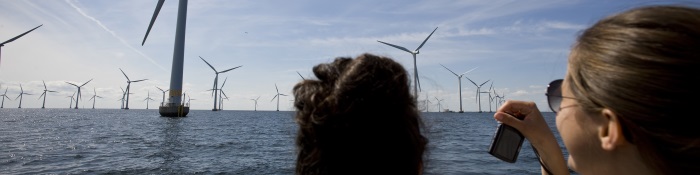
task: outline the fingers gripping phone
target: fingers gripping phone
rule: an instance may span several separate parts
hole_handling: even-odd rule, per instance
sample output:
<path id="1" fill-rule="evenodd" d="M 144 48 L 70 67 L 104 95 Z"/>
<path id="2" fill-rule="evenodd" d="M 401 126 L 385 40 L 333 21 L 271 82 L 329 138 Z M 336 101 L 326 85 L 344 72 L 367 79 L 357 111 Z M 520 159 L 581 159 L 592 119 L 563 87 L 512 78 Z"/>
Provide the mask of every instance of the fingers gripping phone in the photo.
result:
<path id="1" fill-rule="evenodd" d="M 495 157 L 507 162 L 512 163 L 516 162 L 521 147 L 524 140 L 524 136 L 516 129 L 512 127 L 505 124 L 499 123 L 498 128 L 493 138 L 488 152 Z"/>

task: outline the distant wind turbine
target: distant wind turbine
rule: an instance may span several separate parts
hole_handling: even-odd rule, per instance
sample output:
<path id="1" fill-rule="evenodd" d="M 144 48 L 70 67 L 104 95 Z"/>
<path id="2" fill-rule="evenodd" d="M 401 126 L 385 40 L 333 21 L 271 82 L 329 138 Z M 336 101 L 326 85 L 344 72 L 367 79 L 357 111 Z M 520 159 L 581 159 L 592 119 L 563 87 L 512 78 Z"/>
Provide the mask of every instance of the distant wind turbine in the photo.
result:
<path id="1" fill-rule="evenodd" d="M 69 82 L 65 82 L 72 85 L 76 87 L 77 89 L 78 87 L 77 96 L 75 98 L 76 104 L 75 109 L 78 109 L 79 101 L 79 100 L 82 96 L 81 95 L 81 88 L 92 80 L 91 78 L 90 80 L 83 84 L 79 86 L 75 84 Z"/>
<path id="2" fill-rule="evenodd" d="M 482 93 L 486 93 L 488 94 L 489 104 L 489 112 L 493 112 L 492 109 L 493 98 L 494 98 L 491 94 L 491 92 L 493 88 L 493 82 L 495 81 L 491 81 L 491 84 L 488 90 L 489 91 L 480 92 Z"/>
<path id="3" fill-rule="evenodd" d="M 426 92 L 426 99 L 424 101 L 425 106 L 426 110 L 426 112 L 429 112 L 429 104 L 432 103 L 429 99 L 428 95 L 427 94 Z"/>
<path id="4" fill-rule="evenodd" d="M 17 36 L 14 37 L 1 43 L 0 44 L 0 50 L 1 52 L 1 48 L 6 44 L 12 42 L 21 37 L 38 28 L 42 26 L 44 24 L 42 24 L 38 26 Z M 1 62 L 1 58 L 0 56 L 0 60 Z"/>
<path id="5" fill-rule="evenodd" d="M 187 97 L 187 104 L 189 107 L 191 100 L 197 100 L 195 99 L 191 99 L 191 98 L 188 94 Z"/>
<path id="6" fill-rule="evenodd" d="M 130 87 L 130 83 L 133 83 L 143 81 L 148 79 L 143 79 L 139 80 L 131 81 L 127 75 L 124 72 L 121 68 L 119 68 L 120 70 L 126 78 L 127 80 L 127 86 L 125 92 L 126 96 L 126 100 L 125 107 L 122 109 L 129 109 L 129 104 L 128 106 L 129 101 Z"/>
<path id="7" fill-rule="evenodd" d="M 4 100 L 7 98 L 8 100 L 12 100 L 8 97 L 7 97 L 6 92 L 7 94 L 7 86 L 5 92 L 1 95 L 0 95 L 2 99 L 2 104 L 0 104 L 0 108 L 4 108 Z"/>
<path id="8" fill-rule="evenodd" d="M 212 92 L 214 95 L 214 109 L 213 107 L 212 111 L 217 111 L 217 98 L 218 76 L 220 73 L 224 73 L 235 69 L 240 67 L 242 66 L 238 66 L 233 68 L 227 69 L 223 71 L 218 71 L 210 64 L 204 59 L 200 56 L 199 57 L 211 68 L 212 68 L 215 73 L 215 78 L 213 86 L 213 92 Z"/>
<path id="9" fill-rule="evenodd" d="M 72 107 L 72 102 L 74 101 L 75 91 L 74 94 L 70 96 L 66 96 L 68 97 L 66 98 L 70 97 L 71 100 L 69 105 L 69 109 L 73 108 Z"/>
<path id="10" fill-rule="evenodd" d="M 145 100 L 147 104 L 147 108 L 145 109 L 149 109 L 149 102 L 151 101 L 155 101 L 151 98 L 150 97 L 150 91 L 148 91 L 148 95 L 147 98 L 144 99 L 144 102 Z"/>
<path id="11" fill-rule="evenodd" d="M 95 109 L 95 102 L 97 98 L 104 98 L 102 97 L 97 95 L 96 92 L 95 88 L 93 88 L 94 94 L 89 100 L 89 101 L 92 100 L 93 102 L 92 109 Z"/>
<path id="12" fill-rule="evenodd" d="M 435 98 L 437 102 L 438 108 L 438 112 L 441 112 L 442 111 L 441 106 L 441 101 L 445 100 L 443 98 L 442 100 L 435 97 Z"/>
<path id="13" fill-rule="evenodd" d="M 440 65 L 452 73 L 457 77 L 459 86 L 458 91 L 459 96 L 460 108 L 459 113 L 463 113 L 462 104 L 462 97 L 461 79 L 465 74 L 470 72 L 476 69 L 477 68 L 474 68 L 470 70 L 458 75 L 453 71 L 441 64 Z"/>
<path id="14" fill-rule="evenodd" d="M 473 81 L 467 77 L 466 77 L 469 81 L 473 83 L 477 88 L 476 92 L 476 96 L 477 100 L 479 113 L 482 113 L 481 106 L 481 102 L 480 104 L 481 100 L 480 95 L 481 94 L 480 89 L 483 85 L 490 81 L 491 80 L 488 80 L 480 85 L 478 85 Z"/>
<path id="15" fill-rule="evenodd" d="M 257 103 L 260 97 L 259 95 L 256 99 L 249 99 L 252 100 L 255 102 L 254 111 L 257 111 Z"/>
<path id="16" fill-rule="evenodd" d="M 45 90 L 44 91 L 40 96 L 39 98 L 43 97 L 42 96 L 44 97 L 42 105 L 42 109 L 46 108 L 45 107 L 45 103 L 46 97 L 48 95 L 47 92 L 58 92 L 56 91 L 48 90 L 46 86 L 44 81 L 42 80 Z"/>
<path id="17" fill-rule="evenodd" d="M 160 90 L 160 92 L 161 90 L 163 94 L 162 99 L 161 105 L 165 104 L 164 103 L 165 95 L 165 93 L 170 90 L 164 90 L 156 86 L 156 88 Z"/>
<path id="18" fill-rule="evenodd" d="M 228 98 L 224 91 L 223 92 L 223 88 L 227 80 L 227 77 L 226 77 L 224 82 L 223 82 L 221 87 L 219 89 L 219 94 L 220 92 L 219 99 L 219 109 L 217 110 L 223 110 L 223 99 L 228 99 Z M 226 98 L 223 97 L 226 96 Z"/>
<path id="19" fill-rule="evenodd" d="M 414 79 L 413 84 L 414 82 L 414 93 L 416 100 L 418 97 L 418 90 L 420 86 L 420 84 L 417 67 L 416 62 L 416 55 L 419 54 L 419 51 L 431 36 L 437 29 L 437 26 L 430 34 L 421 44 L 420 46 L 413 51 L 408 50 L 404 47 L 392 44 L 377 40 L 379 42 L 393 47 L 407 52 L 411 54 L 412 54 L 414 63 L 414 74 L 413 72 Z"/>
<path id="20" fill-rule="evenodd" d="M 18 97 L 20 99 L 19 103 L 19 107 L 17 108 L 21 108 L 22 100 L 23 95 L 33 95 L 28 93 L 23 92 L 23 88 L 22 87 L 20 83 L 20 85 L 21 91 L 17 98 L 15 99 L 16 101 Z"/>
<path id="21" fill-rule="evenodd" d="M 279 93 L 279 91 L 276 85 L 275 83 L 275 85 L 277 93 L 273 98 L 272 100 L 271 98 L 271 103 L 276 97 L 277 99 L 277 111 L 279 111 L 279 100 L 281 97 L 282 96 L 287 96 L 287 95 Z"/>

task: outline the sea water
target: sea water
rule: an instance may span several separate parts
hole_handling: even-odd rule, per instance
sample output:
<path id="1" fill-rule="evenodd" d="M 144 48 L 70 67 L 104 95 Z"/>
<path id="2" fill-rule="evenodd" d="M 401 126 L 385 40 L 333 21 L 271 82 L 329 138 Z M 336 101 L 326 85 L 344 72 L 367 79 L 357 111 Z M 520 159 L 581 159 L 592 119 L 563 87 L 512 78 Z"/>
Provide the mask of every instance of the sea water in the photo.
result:
<path id="1" fill-rule="evenodd" d="M 161 117 L 156 110 L 134 109 L 126 110 L 110 109 L 10 109 L 0 109 L 0 174 L 294 174 L 295 156 L 294 138 L 298 128 L 293 119 L 294 112 L 284 111 L 223 111 L 193 110 L 184 118 Z M 421 114 L 425 125 L 424 134 L 429 140 L 425 163 L 425 174 L 540 174 L 540 165 L 529 143 L 525 141 L 516 163 L 504 162 L 490 155 L 487 151 L 497 126 L 491 112 L 442 113 L 430 112 Z M 562 146 L 561 141 L 555 127 L 553 113 L 544 113 L 544 117 Z"/>

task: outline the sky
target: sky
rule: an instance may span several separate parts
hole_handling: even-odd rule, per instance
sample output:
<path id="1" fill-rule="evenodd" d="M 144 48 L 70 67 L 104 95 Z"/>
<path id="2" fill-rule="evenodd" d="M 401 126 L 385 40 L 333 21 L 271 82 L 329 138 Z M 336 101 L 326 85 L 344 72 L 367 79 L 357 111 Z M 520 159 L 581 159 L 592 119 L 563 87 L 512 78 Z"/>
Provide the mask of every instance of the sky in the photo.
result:
<path id="1" fill-rule="evenodd" d="M 548 83 L 565 75 L 569 50 L 582 30 L 604 17 L 636 7 L 660 4 L 686 5 L 700 7 L 700 2 L 631 0 L 612 1 L 594 0 L 436 0 L 428 1 L 406 0 L 364 0 L 342 1 L 309 0 L 287 1 L 249 0 L 190 0 L 188 6 L 183 81 L 183 91 L 189 96 L 192 110 L 208 110 L 213 108 L 214 100 L 210 93 L 216 73 L 199 58 L 204 58 L 219 71 L 239 66 L 241 67 L 219 75 L 219 86 L 226 80 L 223 90 L 230 99 L 224 101 L 224 110 L 256 110 L 254 99 L 258 98 L 257 110 L 277 110 L 275 85 L 279 88 L 279 92 L 291 96 L 281 96 L 279 110 L 293 111 L 292 87 L 301 80 L 297 72 L 309 80 L 315 78 L 311 70 L 314 65 L 331 62 L 337 57 L 355 57 L 363 53 L 370 53 L 391 58 L 403 65 L 412 76 L 414 64 L 411 54 L 378 42 L 383 41 L 415 50 L 436 27 L 437 29 L 416 56 L 421 88 L 418 101 L 422 111 L 452 110 L 459 111 L 460 106 L 458 78 L 441 65 L 459 74 L 474 69 L 465 75 L 478 84 L 488 81 L 479 91 L 494 91 L 508 100 L 534 101 L 541 111 L 550 111 L 544 93 Z M 21 0 L 0 0 L 0 43 L 40 25 L 38 29 L 2 47 L 0 51 L 0 94 L 6 90 L 11 100 L 4 100 L 4 108 L 17 108 L 19 104 L 20 84 L 25 93 L 34 94 L 23 96 L 22 108 L 41 108 L 43 100 L 38 98 L 44 92 L 43 81 L 49 91 L 46 100 L 46 108 L 68 108 L 77 88 L 67 83 L 82 84 L 90 80 L 81 90 L 83 98 L 78 102 L 80 108 L 107 108 L 117 109 L 121 107 L 122 88 L 126 88 L 127 80 L 119 69 L 121 68 L 131 80 L 149 79 L 141 82 L 131 83 L 130 109 L 156 109 L 164 94 L 156 88 L 169 89 L 178 1 L 166 0 L 145 45 L 141 44 L 156 5 L 157 0 Z M 465 112 L 479 111 L 476 86 L 464 77 L 461 82 L 462 108 Z M 481 93 L 481 111 L 496 111 L 496 103 L 489 103 L 488 93 Z M 88 100 L 95 95 L 102 97 L 94 101 Z M 147 96 L 155 100 L 146 102 Z"/>

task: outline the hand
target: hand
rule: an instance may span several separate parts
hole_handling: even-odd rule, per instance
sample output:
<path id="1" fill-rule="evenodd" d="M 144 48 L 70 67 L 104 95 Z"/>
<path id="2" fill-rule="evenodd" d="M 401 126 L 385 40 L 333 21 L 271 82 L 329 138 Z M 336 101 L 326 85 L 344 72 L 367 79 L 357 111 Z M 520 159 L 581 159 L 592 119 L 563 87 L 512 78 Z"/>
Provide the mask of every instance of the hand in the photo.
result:
<path id="1" fill-rule="evenodd" d="M 532 145 L 539 153 L 541 161 L 547 166 L 546 168 L 554 174 L 569 174 L 569 171 L 558 143 L 552 132 L 548 126 L 541 113 L 534 102 L 516 101 L 508 100 L 498 109 L 494 115 L 494 118 L 498 121 L 504 124 L 511 126 L 519 131 L 529 140 Z M 543 168 L 542 174 L 547 174 L 544 170 L 545 167 L 541 167 Z"/>
<path id="2" fill-rule="evenodd" d="M 552 132 L 543 117 L 541 113 L 534 102 L 516 101 L 508 100 L 498 109 L 494 115 L 494 118 L 498 121 L 515 128 L 523 134 L 534 145 L 541 145 L 541 143 L 552 141 L 556 142 Z"/>

